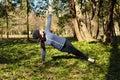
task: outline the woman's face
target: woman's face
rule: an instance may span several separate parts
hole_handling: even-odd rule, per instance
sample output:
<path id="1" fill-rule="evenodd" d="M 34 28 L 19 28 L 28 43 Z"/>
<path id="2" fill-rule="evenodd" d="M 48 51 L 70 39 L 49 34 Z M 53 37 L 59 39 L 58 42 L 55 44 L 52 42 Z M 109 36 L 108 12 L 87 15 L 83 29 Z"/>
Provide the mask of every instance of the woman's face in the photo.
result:
<path id="1" fill-rule="evenodd" d="M 44 33 L 44 31 L 43 30 L 39 30 L 39 35 L 40 35 L 38 39 L 35 40 L 38 42 L 40 42 L 42 37 L 43 37 Z"/>
<path id="2" fill-rule="evenodd" d="M 43 30 L 39 30 L 39 34 L 40 34 L 38 41 L 46 41 L 46 39 L 45 32 Z"/>
<path id="3" fill-rule="evenodd" d="M 43 30 L 39 30 L 40 35 L 43 37 L 44 35 L 44 31 Z"/>

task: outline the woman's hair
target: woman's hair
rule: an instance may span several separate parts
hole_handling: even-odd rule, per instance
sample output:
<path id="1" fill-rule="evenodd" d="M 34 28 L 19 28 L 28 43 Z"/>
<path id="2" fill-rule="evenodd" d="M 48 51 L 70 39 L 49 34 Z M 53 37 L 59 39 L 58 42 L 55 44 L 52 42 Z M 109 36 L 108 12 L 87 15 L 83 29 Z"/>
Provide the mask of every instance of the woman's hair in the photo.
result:
<path id="1" fill-rule="evenodd" d="M 34 39 L 40 40 L 38 41 L 41 43 L 41 47 L 44 49 L 45 49 L 45 45 L 44 41 L 46 41 L 45 33 L 43 31 L 43 38 L 39 32 L 39 30 L 35 30 L 34 32 L 33 30 L 33 35 L 32 35 Z"/>
<path id="2" fill-rule="evenodd" d="M 39 34 L 39 30 L 34 30 L 32 35 L 34 39 L 39 39 L 41 35 Z"/>
<path id="3" fill-rule="evenodd" d="M 40 30 L 34 30 L 33 33 L 33 35 L 32 35 L 34 39 L 40 39 L 40 41 L 43 41 L 41 42 L 46 41 L 45 32 L 43 32 L 43 38 L 41 35 L 39 31 Z"/>

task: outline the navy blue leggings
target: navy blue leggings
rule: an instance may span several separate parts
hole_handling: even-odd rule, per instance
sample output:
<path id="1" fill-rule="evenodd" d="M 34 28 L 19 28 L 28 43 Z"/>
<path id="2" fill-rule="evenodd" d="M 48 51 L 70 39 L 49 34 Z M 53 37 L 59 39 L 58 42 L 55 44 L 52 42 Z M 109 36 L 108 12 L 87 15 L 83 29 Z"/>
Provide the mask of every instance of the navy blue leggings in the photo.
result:
<path id="1" fill-rule="evenodd" d="M 66 41 L 62 49 L 60 50 L 63 52 L 67 52 L 73 54 L 77 57 L 80 57 L 86 60 L 88 60 L 88 56 L 87 56 L 77 49 L 73 46 L 69 40 L 66 40 Z"/>

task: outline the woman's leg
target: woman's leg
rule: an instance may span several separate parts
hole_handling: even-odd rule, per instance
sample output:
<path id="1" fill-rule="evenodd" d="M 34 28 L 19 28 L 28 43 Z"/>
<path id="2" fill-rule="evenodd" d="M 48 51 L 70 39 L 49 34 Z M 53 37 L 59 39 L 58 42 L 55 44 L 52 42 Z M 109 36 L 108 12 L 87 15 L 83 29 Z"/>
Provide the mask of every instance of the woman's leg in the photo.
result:
<path id="1" fill-rule="evenodd" d="M 86 60 L 88 60 L 88 56 L 87 56 L 77 49 L 73 46 L 69 40 L 66 40 L 65 44 L 61 51 L 66 52 L 73 54 L 77 57 L 80 57 Z"/>

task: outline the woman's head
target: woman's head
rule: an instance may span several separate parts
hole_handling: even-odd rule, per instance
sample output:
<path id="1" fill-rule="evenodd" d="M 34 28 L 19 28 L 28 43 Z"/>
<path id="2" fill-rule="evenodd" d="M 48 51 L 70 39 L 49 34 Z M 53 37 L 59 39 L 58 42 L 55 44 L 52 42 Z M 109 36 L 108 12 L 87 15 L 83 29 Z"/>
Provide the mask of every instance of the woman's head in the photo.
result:
<path id="1" fill-rule="evenodd" d="M 32 35 L 34 39 L 41 41 L 46 41 L 45 34 L 43 30 L 34 30 L 33 33 L 33 35 Z"/>

